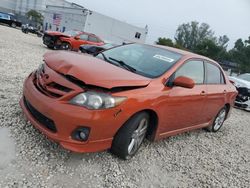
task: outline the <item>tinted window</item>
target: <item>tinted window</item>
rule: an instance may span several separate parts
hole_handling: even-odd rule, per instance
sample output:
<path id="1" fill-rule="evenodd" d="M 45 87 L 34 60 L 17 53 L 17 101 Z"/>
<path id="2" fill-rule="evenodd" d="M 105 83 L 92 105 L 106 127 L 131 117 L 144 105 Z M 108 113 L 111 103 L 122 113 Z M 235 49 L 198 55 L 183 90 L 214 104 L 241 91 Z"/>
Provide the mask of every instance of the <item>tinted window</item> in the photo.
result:
<path id="1" fill-rule="evenodd" d="M 221 70 L 217 66 L 210 63 L 206 63 L 207 67 L 207 84 L 218 84 L 225 83 L 224 78 L 224 77 L 221 72 Z"/>
<path id="2" fill-rule="evenodd" d="M 203 61 L 193 60 L 191 61 L 189 61 L 183 65 L 180 69 L 177 70 L 175 74 L 175 78 L 180 77 L 178 76 L 183 76 L 188 77 L 192 79 L 193 79 L 196 84 L 203 84 L 204 82 L 204 66 Z"/>
<path id="3" fill-rule="evenodd" d="M 2 13 L 0 13 L 0 18 L 8 20 L 10 20 L 10 16 L 6 14 Z"/>
<path id="4" fill-rule="evenodd" d="M 88 39 L 88 35 L 84 34 L 82 34 L 81 36 L 80 34 L 80 39 L 83 40 L 87 41 Z"/>
<path id="5" fill-rule="evenodd" d="M 91 36 L 90 35 L 88 40 L 92 42 L 98 42 L 98 39 L 95 37 Z"/>
<path id="6" fill-rule="evenodd" d="M 111 58 L 122 61 L 137 70 L 136 71 L 135 73 L 151 78 L 155 78 L 160 76 L 163 74 L 173 66 L 182 56 L 182 55 L 162 48 L 145 45 L 139 44 L 128 44 L 130 45 L 125 45 L 117 47 L 107 50 L 101 54 L 98 55 L 97 58 L 104 59 L 103 56 L 104 54 L 108 60 L 119 66 L 115 61 L 110 60 L 110 57 Z"/>

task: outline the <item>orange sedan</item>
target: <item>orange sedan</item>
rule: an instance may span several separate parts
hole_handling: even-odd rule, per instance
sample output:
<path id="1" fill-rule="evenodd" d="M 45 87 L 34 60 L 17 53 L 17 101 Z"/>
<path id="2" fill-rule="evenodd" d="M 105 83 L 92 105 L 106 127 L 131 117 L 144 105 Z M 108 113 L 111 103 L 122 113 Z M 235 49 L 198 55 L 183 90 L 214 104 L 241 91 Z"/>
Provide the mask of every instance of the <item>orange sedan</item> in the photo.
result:
<path id="1" fill-rule="evenodd" d="M 66 149 L 77 152 L 94 152 L 109 149 L 118 156 L 124 159 L 130 158 L 137 152 L 145 137 L 156 140 L 180 133 L 201 128 L 205 128 L 212 132 L 217 132 L 223 124 L 224 120 L 228 118 L 236 96 L 237 92 L 219 65 L 211 59 L 188 52 L 167 47 L 138 44 L 130 44 L 110 49 L 100 53 L 96 57 L 87 56 L 73 52 L 60 51 L 47 53 L 44 57 L 44 64 L 40 65 L 38 69 L 29 75 L 24 84 L 23 95 L 20 103 L 24 113 L 34 126 L 49 138 L 57 142 Z"/>

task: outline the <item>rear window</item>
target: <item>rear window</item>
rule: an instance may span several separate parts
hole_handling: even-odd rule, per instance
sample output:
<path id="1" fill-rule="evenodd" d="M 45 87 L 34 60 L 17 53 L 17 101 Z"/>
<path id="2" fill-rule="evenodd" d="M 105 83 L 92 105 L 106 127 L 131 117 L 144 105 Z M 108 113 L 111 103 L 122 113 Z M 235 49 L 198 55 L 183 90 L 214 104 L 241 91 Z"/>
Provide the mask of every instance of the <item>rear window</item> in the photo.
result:
<path id="1" fill-rule="evenodd" d="M 250 74 L 242 74 L 237 77 L 239 78 L 250 82 Z"/>
<path id="2" fill-rule="evenodd" d="M 90 36 L 89 35 L 88 41 L 94 42 L 98 42 L 98 39 L 96 37 Z"/>
<path id="3" fill-rule="evenodd" d="M 207 84 L 224 84 L 225 82 L 224 76 L 223 75 L 219 67 L 210 63 L 206 63 L 207 71 Z"/>

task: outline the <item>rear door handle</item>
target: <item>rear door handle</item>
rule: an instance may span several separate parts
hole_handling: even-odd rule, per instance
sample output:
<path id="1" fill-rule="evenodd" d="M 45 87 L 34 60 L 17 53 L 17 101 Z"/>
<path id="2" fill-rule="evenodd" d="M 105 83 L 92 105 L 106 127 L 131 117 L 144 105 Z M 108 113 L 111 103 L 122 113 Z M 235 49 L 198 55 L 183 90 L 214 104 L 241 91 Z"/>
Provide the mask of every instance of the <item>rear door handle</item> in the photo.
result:
<path id="1" fill-rule="evenodd" d="M 224 89 L 223 94 L 226 94 L 228 92 L 225 90 Z"/>
<path id="2" fill-rule="evenodd" d="M 200 94 L 200 95 L 205 96 L 206 94 L 205 90 L 204 92 L 203 90 Z"/>

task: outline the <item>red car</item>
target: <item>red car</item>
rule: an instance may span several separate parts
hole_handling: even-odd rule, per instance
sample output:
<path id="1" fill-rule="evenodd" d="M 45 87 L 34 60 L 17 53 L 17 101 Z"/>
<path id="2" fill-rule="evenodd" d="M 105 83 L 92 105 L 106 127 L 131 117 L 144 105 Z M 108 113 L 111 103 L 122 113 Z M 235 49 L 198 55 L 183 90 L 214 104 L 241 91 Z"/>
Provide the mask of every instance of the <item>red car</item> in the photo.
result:
<path id="1" fill-rule="evenodd" d="M 168 47 L 131 44 L 117 47 L 101 52 L 94 57 L 83 55 L 79 53 L 61 51 L 47 53 L 44 57 L 44 63 L 25 80 L 22 98 L 20 102 L 23 111 L 32 124 L 44 134 L 67 149 L 77 152 L 95 152 L 111 148 L 111 152 L 124 159 L 132 157 L 140 147 L 145 137 L 154 140 L 158 140 L 173 135 L 200 128 L 205 128 L 212 132 L 217 132 L 222 127 L 223 123 L 229 116 L 237 93 L 236 89 L 230 82 L 219 64 L 208 58 L 184 51 Z"/>
<path id="2" fill-rule="evenodd" d="M 99 46 L 104 44 L 104 42 L 97 36 L 93 34 L 80 31 L 73 30 L 71 31 L 67 31 L 63 33 L 62 32 L 50 31 L 45 32 L 44 36 L 43 37 L 43 43 L 49 48 L 56 49 L 71 50 L 78 51 L 80 46 L 86 44 Z"/>

